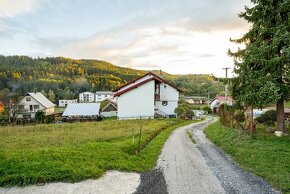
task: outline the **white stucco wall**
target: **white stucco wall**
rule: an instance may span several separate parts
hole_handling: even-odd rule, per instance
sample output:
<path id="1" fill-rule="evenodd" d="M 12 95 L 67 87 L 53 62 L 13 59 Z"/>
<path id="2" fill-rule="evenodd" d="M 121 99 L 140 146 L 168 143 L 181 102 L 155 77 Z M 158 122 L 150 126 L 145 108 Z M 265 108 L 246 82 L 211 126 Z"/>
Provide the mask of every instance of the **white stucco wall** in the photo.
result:
<path id="1" fill-rule="evenodd" d="M 25 113 L 26 114 L 31 114 L 31 118 L 34 118 L 35 116 L 35 112 L 37 112 L 39 110 L 45 111 L 46 108 L 41 104 L 33 98 L 31 96 L 31 101 L 26 101 L 26 97 L 23 98 L 18 102 L 17 106 L 20 105 L 24 105 Z M 20 114 L 16 117 L 19 118 L 23 118 L 23 114 Z M 39 109 L 34 109 L 34 105 L 39 105 Z M 32 105 L 33 110 L 31 112 L 30 109 L 30 105 Z"/>
<path id="2" fill-rule="evenodd" d="M 46 115 L 49 115 L 54 114 L 54 110 L 56 110 L 54 108 L 56 107 L 51 107 L 46 109 L 44 110 L 46 111 L 44 111 Z"/>
<path id="3" fill-rule="evenodd" d="M 155 81 L 153 80 L 136 88 L 130 91 L 119 96 L 117 100 L 118 106 L 118 118 L 121 119 L 131 119 L 143 117 L 143 118 L 148 117 L 154 118 L 154 95 Z"/>
<path id="4" fill-rule="evenodd" d="M 155 108 L 167 114 L 167 115 L 171 115 L 175 114 L 174 112 L 175 108 L 177 108 L 178 107 L 179 93 L 176 89 L 167 84 L 162 83 L 160 86 L 160 101 L 156 101 L 155 106 Z M 162 101 L 167 101 L 167 105 L 166 106 L 162 105 Z"/>
<path id="5" fill-rule="evenodd" d="M 100 114 L 105 117 L 110 117 L 117 116 L 117 111 L 110 111 L 108 112 L 101 112 Z"/>
<path id="6" fill-rule="evenodd" d="M 136 84 L 146 80 L 152 77 L 153 76 L 149 74 L 149 75 L 146 76 L 128 85 L 124 87 L 117 91 L 122 91 L 134 85 L 136 85 Z"/>
<path id="7" fill-rule="evenodd" d="M 68 100 L 64 99 L 63 100 L 59 100 L 59 107 L 65 107 L 69 104 L 73 104 L 77 103 L 77 99 L 72 100 Z"/>
<path id="8" fill-rule="evenodd" d="M 82 92 L 84 93 L 80 93 L 79 96 L 79 102 L 94 102 L 95 100 L 95 94 L 91 92 Z M 87 99 L 85 99 L 85 95 L 87 95 L 90 97 Z"/>

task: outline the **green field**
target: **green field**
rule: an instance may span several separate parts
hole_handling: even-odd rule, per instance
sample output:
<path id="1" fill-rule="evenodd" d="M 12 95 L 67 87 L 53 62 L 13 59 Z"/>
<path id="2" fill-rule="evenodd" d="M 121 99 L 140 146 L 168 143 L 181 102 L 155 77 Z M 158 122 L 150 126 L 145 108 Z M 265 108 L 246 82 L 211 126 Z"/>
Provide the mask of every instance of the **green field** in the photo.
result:
<path id="1" fill-rule="evenodd" d="M 99 122 L 83 123 L 70 123 L 43 125 L 27 126 L 4 127 L 0 128 L 0 186 L 10 186 L 15 185 L 24 186 L 30 184 L 58 181 L 70 182 L 74 182 L 89 178 L 99 178 L 105 171 L 113 169 L 116 170 L 142 172 L 154 168 L 157 159 L 163 145 L 169 135 L 176 127 L 191 123 L 192 121 L 182 121 L 177 119 L 161 120 L 140 120 L 120 121 L 116 120 Z M 137 154 L 139 146 L 139 131 L 142 124 L 141 148 L 141 152 Z M 135 135 L 133 144 L 133 130 Z"/>
<path id="2" fill-rule="evenodd" d="M 290 109 L 290 101 L 286 101 L 288 102 L 285 102 L 284 106 L 286 106 L 284 107 Z"/>
<path id="3" fill-rule="evenodd" d="M 232 159 L 239 163 L 242 168 L 253 173 L 271 183 L 274 187 L 278 189 L 284 193 L 290 193 L 290 136 L 280 138 L 275 136 L 272 134 L 264 133 L 265 129 L 259 128 L 254 132 L 253 137 L 251 137 L 244 132 L 239 131 L 229 128 L 221 126 L 219 122 L 218 122 L 211 125 L 205 129 L 205 133 L 210 140 L 221 148 L 232 157 Z"/>

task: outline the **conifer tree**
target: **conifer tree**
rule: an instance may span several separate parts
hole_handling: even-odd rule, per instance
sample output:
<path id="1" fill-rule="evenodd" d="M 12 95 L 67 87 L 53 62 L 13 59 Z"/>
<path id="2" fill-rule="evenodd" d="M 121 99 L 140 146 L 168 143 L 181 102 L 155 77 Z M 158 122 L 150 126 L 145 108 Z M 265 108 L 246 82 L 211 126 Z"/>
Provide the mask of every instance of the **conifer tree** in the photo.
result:
<path id="1" fill-rule="evenodd" d="M 239 44 L 242 43 L 246 45 L 245 49 L 240 49 L 236 52 L 229 51 L 229 55 L 235 58 L 235 72 L 238 76 L 236 83 L 236 89 L 238 101 L 251 106 L 263 106 L 272 101 L 276 102 L 277 116 L 277 129 L 286 132 L 285 126 L 284 109 L 284 102 L 289 96 L 289 82 L 290 76 L 289 72 L 290 52 L 290 0 L 251 0 L 254 5 L 252 8 L 245 7 L 245 11 L 239 15 L 247 21 L 252 24 L 250 30 L 239 39 L 233 40 L 232 41 Z"/>

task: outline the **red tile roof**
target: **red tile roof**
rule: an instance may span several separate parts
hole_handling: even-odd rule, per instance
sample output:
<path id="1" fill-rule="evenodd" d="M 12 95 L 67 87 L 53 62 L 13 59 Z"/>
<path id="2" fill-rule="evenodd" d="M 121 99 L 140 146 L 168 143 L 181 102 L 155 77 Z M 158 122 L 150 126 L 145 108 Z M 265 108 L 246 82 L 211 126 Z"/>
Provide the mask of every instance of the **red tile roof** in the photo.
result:
<path id="1" fill-rule="evenodd" d="M 220 101 L 225 101 L 225 96 L 216 96 L 215 99 L 218 99 Z M 232 101 L 233 100 L 232 97 L 228 96 L 227 97 L 227 101 Z"/>
<path id="2" fill-rule="evenodd" d="M 165 83 L 169 85 L 174 88 L 180 92 L 182 92 L 182 91 L 168 82 L 151 72 L 150 72 L 146 73 L 146 74 L 131 81 L 126 83 L 126 84 L 121 86 L 114 90 L 112 91 L 115 92 L 130 84 L 131 84 L 142 78 L 143 78 L 148 75 L 152 75 L 153 77 L 147 79 L 134 85 L 133 85 L 130 87 L 114 94 L 114 96 L 119 96 L 127 92 L 144 84 L 148 82 L 153 80 L 157 81 L 161 83 Z"/>

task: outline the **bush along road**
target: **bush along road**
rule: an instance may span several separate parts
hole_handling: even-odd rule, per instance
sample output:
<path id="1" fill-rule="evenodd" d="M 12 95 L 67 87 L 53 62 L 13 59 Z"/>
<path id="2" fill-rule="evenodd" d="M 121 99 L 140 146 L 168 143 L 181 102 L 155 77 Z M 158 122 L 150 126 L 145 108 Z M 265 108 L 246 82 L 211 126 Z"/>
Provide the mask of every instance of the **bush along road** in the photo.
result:
<path id="1" fill-rule="evenodd" d="M 141 179 L 141 183 L 138 188 L 136 193 L 168 193 L 172 194 L 191 193 L 227 193 L 231 194 L 240 193 L 257 193 L 261 194 L 265 193 L 281 193 L 274 189 L 267 183 L 261 179 L 243 170 L 219 149 L 208 140 L 203 133 L 203 129 L 210 124 L 217 120 L 209 116 L 204 122 L 192 124 L 178 128 L 174 131 L 166 142 L 164 146 L 155 171 L 151 172 L 151 175 L 146 174 L 142 175 L 148 177 L 145 179 Z M 196 143 L 195 145 L 186 132 L 192 133 L 192 137 Z M 159 184 L 158 189 L 152 191 L 156 184 Z M 164 181 L 156 181 L 156 176 L 160 180 L 166 180 Z"/>

